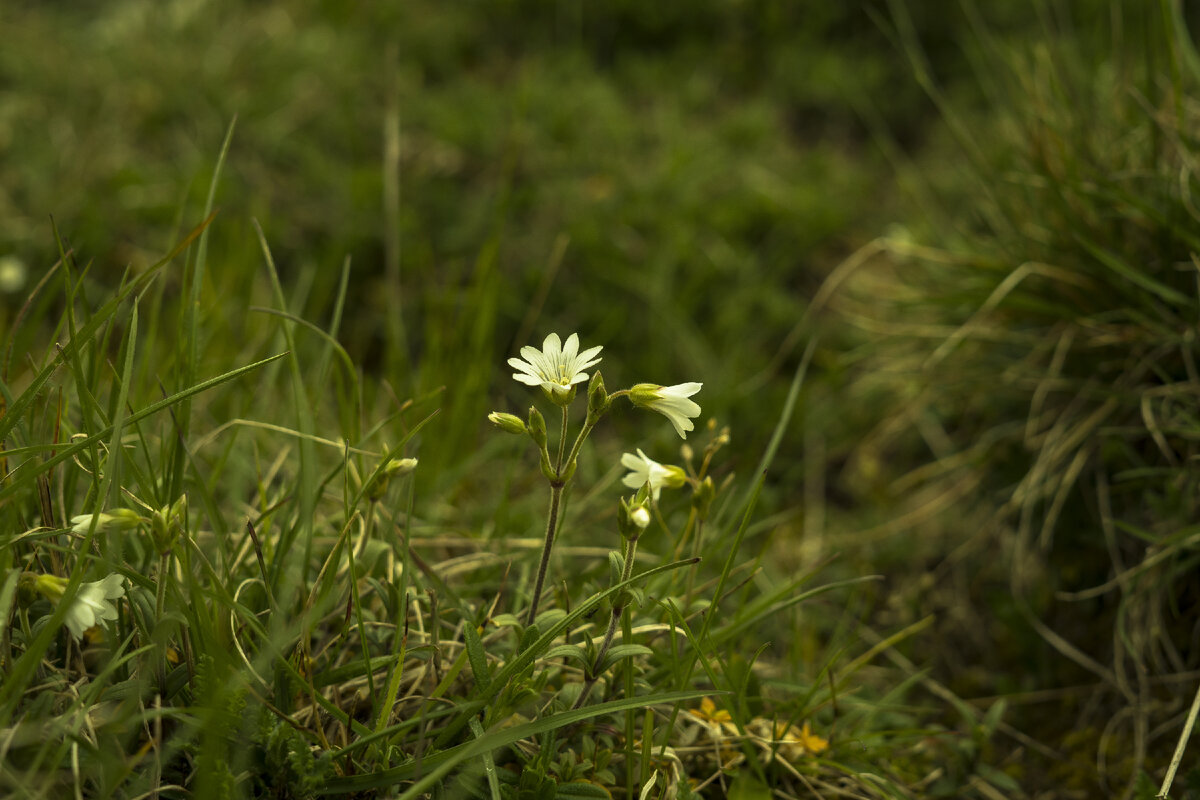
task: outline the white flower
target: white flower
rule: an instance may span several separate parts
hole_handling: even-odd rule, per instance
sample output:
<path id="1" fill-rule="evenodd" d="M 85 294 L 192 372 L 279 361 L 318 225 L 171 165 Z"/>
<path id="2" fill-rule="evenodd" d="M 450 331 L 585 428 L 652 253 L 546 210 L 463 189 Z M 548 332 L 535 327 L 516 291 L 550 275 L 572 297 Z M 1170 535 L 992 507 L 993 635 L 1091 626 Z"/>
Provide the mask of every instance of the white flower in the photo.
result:
<path id="1" fill-rule="evenodd" d="M 661 464 L 647 457 L 639 448 L 636 454 L 626 453 L 621 456 L 621 464 L 630 471 L 623 479 L 624 485 L 637 491 L 649 482 L 653 500 L 657 502 L 662 487 L 677 488 L 683 485 L 685 478 L 685 473 L 680 467 Z"/>
<path id="2" fill-rule="evenodd" d="M 124 577 L 118 573 L 114 573 L 99 581 L 82 584 L 67 612 L 64 622 L 76 639 L 81 639 L 84 632 L 105 620 L 117 619 L 118 613 L 114 605 L 109 601 L 123 596 L 125 591 L 124 584 Z M 39 575 L 35 586 L 42 594 L 56 602 L 61 598 L 67 584 L 67 580 L 51 575 Z"/>
<path id="3" fill-rule="evenodd" d="M 510 358 L 507 363 L 519 372 L 513 375 L 513 379 L 530 386 L 540 386 L 554 402 L 567 402 L 573 395 L 573 386 L 588 379 L 588 374 L 584 371 L 602 360 L 594 357 L 603 349 L 601 345 L 578 353 L 579 342 L 577 334 L 572 333 L 563 346 L 557 334 L 551 333 L 545 338 L 541 352 L 531 346 L 521 348 L 522 359 Z"/>
<path id="4" fill-rule="evenodd" d="M 666 416 L 682 438 L 686 438 L 686 432 L 695 429 L 691 419 L 697 417 L 701 411 L 700 406 L 689 398 L 702 388 L 702 383 L 691 382 L 667 387 L 651 384 L 636 384 L 630 391 L 630 399 L 636 405 L 654 410 Z"/>

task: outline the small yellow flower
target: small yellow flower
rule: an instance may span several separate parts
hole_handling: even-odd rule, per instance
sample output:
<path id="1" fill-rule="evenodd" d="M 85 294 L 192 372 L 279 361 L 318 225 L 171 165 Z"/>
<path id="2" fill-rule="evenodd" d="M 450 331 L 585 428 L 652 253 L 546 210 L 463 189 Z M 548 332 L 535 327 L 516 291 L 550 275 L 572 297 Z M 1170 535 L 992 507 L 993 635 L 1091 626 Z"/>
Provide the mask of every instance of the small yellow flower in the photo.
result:
<path id="1" fill-rule="evenodd" d="M 802 727 L 790 726 L 783 722 L 777 721 L 773 723 L 758 717 L 748 726 L 757 732 L 761 738 L 760 744 L 764 746 L 765 754 L 768 758 L 773 751 L 778 757 L 793 763 L 806 755 L 814 756 L 828 749 L 828 741 L 812 732 L 809 723 L 805 722 Z"/>
<path id="2" fill-rule="evenodd" d="M 700 721 L 711 737 L 718 740 L 722 738 L 722 734 L 734 735 L 738 732 L 729 711 L 717 708 L 715 703 L 710 697 L 703 697 L 699 709 L 689 709 L 688 713 Z"/>
<path id="3" fill-rule="evenodd" d="M 701 698 L 700 709 L 693 709 L 689 710 L 690 714 L 700 719 L 710 722 L 719 723 L 728 722 L 732 720 L 730 713 L 726 710 L 722 709 L 718 710 L 713 700 L 708 697 Z"/>
<path id="4" fill-rule="evenodd" d="M 829 741 L 813 733 L 810 728 L 809 723 L 805 722 L 802 727 L 800 734 L 800 739 L 806 751 L 811 754 L 818 754 L 828 749 Z"/>

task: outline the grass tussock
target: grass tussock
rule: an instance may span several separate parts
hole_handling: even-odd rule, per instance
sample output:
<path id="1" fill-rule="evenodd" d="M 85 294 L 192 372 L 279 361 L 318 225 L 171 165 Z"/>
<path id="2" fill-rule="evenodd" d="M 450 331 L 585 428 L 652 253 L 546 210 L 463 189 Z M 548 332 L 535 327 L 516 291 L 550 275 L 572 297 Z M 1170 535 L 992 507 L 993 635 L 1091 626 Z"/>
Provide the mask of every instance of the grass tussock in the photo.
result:
<path id="1" fill-rule="evenodd" d="M 1196 191 L 1197 58 L 1180 12 L 1167 3 L 1148 18 L 1115 4 L 1111 23 L 1091 39 L 1068 40 L 1051 24 L 1057 46 L 1011 46 L 981 30 L 982 78 L 995 98 L 987 113 L 963 107 L 929 85 L 954 135 L 969 181 L 956 180 L 950 200 L 958 213 L 927 216 L 916 234 L 900 228 L 874 245 L 868 263 L 834 302 L 841 317 L 871 342 L 855 356 L 853 390 L 865 402 L 890 406 L 851 461 L 860 471 L 888 461 L 926 461 L 920 469 L 887 475 L 910 513 L 886 532 L 909 537 L 934 570 L 899 618 L 938 609 L 962 649 L 940 655 L 955 691 L 968 695 L 1005 695 L 1023 707 L 1012 719 L 1058 744 L 1040 766 L 1064 789 L 1144 796 L 1151 774 L 1164 774 L 1191 704 L 1200 654 L 1196 616 L 1197 511 L 1196 344 L 1200 304 Z M 1137 60 L 1120 46 L 1122 36 L 1149 43 Z M 899 35 L 920 69 L 918 43 L 907 34 L 900 14 Z M 946 511 L 960 508 L 974 534 L 966 532 Z M 925 189 L 938 198 L 936 171 Z M 1095 759 L 1066 754 L 1090 749 Z"/>

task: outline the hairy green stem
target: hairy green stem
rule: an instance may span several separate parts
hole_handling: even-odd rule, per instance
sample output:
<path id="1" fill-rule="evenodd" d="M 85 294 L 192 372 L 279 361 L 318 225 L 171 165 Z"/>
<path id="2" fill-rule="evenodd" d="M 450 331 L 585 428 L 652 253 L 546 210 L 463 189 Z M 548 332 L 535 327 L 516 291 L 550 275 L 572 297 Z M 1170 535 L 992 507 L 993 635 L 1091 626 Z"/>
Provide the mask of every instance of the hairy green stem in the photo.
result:
<path id="1" fill-rule="evenodd" d="M 530 607 L 525 622 L 526 626 L 532 625 L 535 620 L 555 538 L 562 492 L 565 484 L 561 482 L 551 483 L 551 496 L 544 545 L 532 595 Z"/>
<path id="2" fill-rule="evenodd" d="M 569 452 L 564 456 L 568 423 L 568 408 L 562 407 L 562 425 L 556 464 L 554 468 L 556 479 L 551 482 L 551 497 L 545 539 L 530 606 L 525 624 L 530 625 L 535 621 L 541 595 L 549 565 L 552 549 L 557 533 L 562 492 L 571 478 L 572 468 L 583 443 L 594 427 L 595 421 L 586 421 Z"/>
<path id="3" fill-rule="evenodd" d="M 561 410 L 562 417 L 558 450 L 555 466 L 555 472 L 560 478 L 563 470 L 563 459 L 565 450 L 568 424 L 569 420 L 568 406 L 563 406 Z"/>
<path id="4" fill-rule="evenodd" d="M 156 610 L 155 625 L 160 624 L 165 612 L 165 599 L 168 576 L 171 565 L 171 551 L 169 550 L 160 554 L 160 558 L 156 591 Z M 166 641 L 160 643 L 156 659 L 156 668 L 159 687 L 165 692 L 167 671 L 166 667 L 167 649 Z"/>
<path id="5" fill-rule="evenodd" d="M 571 709 L 581 708 L 598 679 L 606 656 L 615 636 L 616 630 L 626 607 L 626 601 L 622 599 L 617 599 L 614 604 L 611 614 L 608 629 L 591 668 L 585 678 L 585 685 Z M 632 577 L 633 565 L 637 547 L 637 539 L 631 539 L 625 549 L 625 558 L 619 583 L 623 583 Z"/>

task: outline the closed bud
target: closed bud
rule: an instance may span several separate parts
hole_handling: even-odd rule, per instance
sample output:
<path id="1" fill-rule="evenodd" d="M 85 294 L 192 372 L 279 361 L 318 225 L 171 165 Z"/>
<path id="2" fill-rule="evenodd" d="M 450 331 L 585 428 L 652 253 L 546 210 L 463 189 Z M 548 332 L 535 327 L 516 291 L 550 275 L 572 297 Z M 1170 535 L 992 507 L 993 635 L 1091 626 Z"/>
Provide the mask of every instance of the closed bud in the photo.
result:
<path id="1" fill-rule="evenodd" d="M 529 435 L 538 446 L 544 450 L 548 440 L 545 420 L 539 411 L 535 407 L 531 406 L 529 410 L 527 426 L 527 431 Z"/>
<path id="2" fill-rule="evenodd" d="M 135 511 L 127 508 L 117 508 L 107 512 L 103 512 L 97 515 L 88 514 L 71 517 L 72 531 L 77 534 L 86 534 L 91 529 L 94 517 L 98 517 L 95 523 L 97 531 L 106 530 L 126 530 L 137 526 L 146 520 Z"/>
<path id="3" fill-rule="evenodd" d="M 637 539 L 649 524 L 651 519 L 646 498 L 635 495 L 632 499 L 620 498 L 617 517 L 619 531 L 623 538 L 632 541 Z"/>
<path id="4" fill-rule="evenodd" d="M 405 475 L 411 473 L 419 463 L 417 458 L 403 458 L 401 459 L 390 459 L 367 488 L 366 494 L 371 501 L 378 501 L 386 491 L 392 478 Z"/>
<path id="5" fill-rule="evenodd" d="M 516 434 L 525 434 L 527 430 L 525 422 L 515 415 L 503 412 L 493 412 L 487 416 L 489 421 L 507 433 Z"/>
<path id="6" fill-rule="evenodd" d="M 20 608 L 27 608 L 35 602 L 39 597 L 38 576 L 36 573 L 26 571 L 21 573 L 18 579 L 17 594 L 17 603 Z"/>
<path id="7" fill-rule="evenodd" d="M 588 393 L 588 411 L 587 422 L 594 425 L 608 409 L 610 404 L 601 373 L 596 371 L 589 382 Z"/>
<path id="8" fill-rule="evenodd" d="M 169 552 L 175 544 L 183 527 L 183 517 L 186 511 L 186 495 L 181 495 L 175 502 L 159 510 L 152 512 L 150 519 L 150 525 L 151 535 L 157 549 L 160 554 Z"/>

